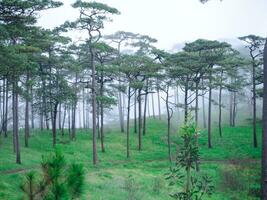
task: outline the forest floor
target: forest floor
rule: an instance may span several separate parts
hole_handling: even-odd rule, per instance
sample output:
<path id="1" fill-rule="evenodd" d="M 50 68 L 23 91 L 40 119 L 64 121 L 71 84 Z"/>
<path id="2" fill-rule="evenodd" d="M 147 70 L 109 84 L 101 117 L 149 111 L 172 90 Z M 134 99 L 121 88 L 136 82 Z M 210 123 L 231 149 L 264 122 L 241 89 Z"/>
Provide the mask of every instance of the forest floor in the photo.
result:
<path id="1" fill-rule="evenodd" d="M 59 135 L 57 140 L 58 144 L 56 148 L 60 148 L 68 162 L 73 161 L 84 164 L 86 172 L 86 182 L 82 199 L 87 200 L 125 200 L 129 199 L 144 200 L 163 200 L 172 199 L 168 196 L 174 189 L 169 187 L 164 175 L 169 170 L 170 164 L 167 157 L 166 122 L 157 120 L 149 119 L 147 125 L 147 133 L 143 138 L 143 149 L 140 153 L 137 149 L 137 134 L 131 132 L 131 158 L 126 160 L 126 135 L 115 129 L 107 126 L 105 130 L 106 135 L 105 140 L 105 144 L 106 152 L 101 154 L 100 141 L 98 147 L 98 156 L 99 164 L 95 167 L 92 165 L 91 130 L 78 130 L 76 141 L 70 141 L 67 133 L 63 137 Z M 201 164 L 200 169 L 200 174 L 207 174 L 213 178 L 213 183 L 215 187 L 215 193 L 209 198 L 204 199 L 223 200 L 235 200 L 258 199 L 260 172 L 260 143 L 258 148 L 253 148 L 252 143 L 252 128 L 249 124 L 235 127 L 224 126 L 223 131 L 223 138 L 219 137 L 218 130 L 214 128 L 212 132 L 212 137 L 213 149 L 207 149 L 207 134 L 206 130 L 201 131 L 199 139 Z M 19 188 L 25 173 L 32 170 L 39 171 L 42 155 L 46 155 L 53 151 L 51 132 L 34 130 L 31 134 L 29 144 L 29 148 L 24 148 L 24 142 L 22 132 L 20 136 L 22 165 L 15 164 L 15 155 L 13 152 L 12 137 L 4 138 L 0 138 L 0 199 L 5 200 L 22 199 L 22 193 Z M 173 129 L 172 138 L 172 152 L 174 156 L 179 149 L 179 144 L 182 142 L 178 132 Z M 132 184 L 131 191 L 125 189 L 130 175 Z M 260 141 L 261 130 L 259 125 L 257 129 L 258 135 L 258 140 Z"/>

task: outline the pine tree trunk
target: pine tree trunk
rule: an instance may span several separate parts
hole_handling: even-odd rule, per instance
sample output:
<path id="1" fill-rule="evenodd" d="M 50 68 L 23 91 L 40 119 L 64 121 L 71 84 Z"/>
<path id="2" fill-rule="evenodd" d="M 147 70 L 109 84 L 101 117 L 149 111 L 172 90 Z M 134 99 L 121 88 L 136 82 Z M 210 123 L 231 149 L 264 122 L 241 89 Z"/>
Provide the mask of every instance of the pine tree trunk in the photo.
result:
<path id="1" fill-rule="evenodd" d="M 61 117 L 61 103 L 59 104 L 58 113 L 58 127 L 60 131 L 61 129 L 61 120 L 62 122 Z"/>
<path id="2" fill-rule="evenodd" d="M 252 80 L 253 84 L 253 144 L 256 149 L 258 145 L 257 140 L 256 125 L 256 116 L 257 118 L 256 113 L 256 67 L 254 63 L 253 66 L 253 76 Z"/>
<path id="3" fill-rule="evenodd" d="M 142 132 L 143 130 L 143 135 L 146 135 L 146 114 L 147 108 L 148 94 L 148 90 L 146 87 L 146 92 L 145 96 L 144 107 L 143 122 L 143 129 Z M 148 84 L 148 80 L 147 83 L 145 84 Z"/>
<path id="4" fill-rule="evenodd" d="M 137 98 L 136 91 L 135 89 L 134 103 L 134 133 L 137 133 Z"/>
<path id="5" fill-rule="evenodd" d="M 142 149 L 142 108 L 141 93 L 141 89 L 138 89 L 138 115 L 139 113 L 138 122 L 138 150 L 141 151 Z"/>
<path id="6" fill-rule="evenodd" d="M 205 101 L 205 93 L 203 88 L 202 91 L 202 103 L 203 117 L 203 127 L 205 130 L 207 126 L 206 121 L 206 116 Z M 202 87 L 204 87 L 204 83 L 202 78 Z"/>
<path id="7" fill-rule="evenodd" d="M 131 157 L 130 156 L 130 105 L 131 101 L 130 103 L 131 99 L 131 89 L 132 88 L 128 87 L 128 96 L 127 111 L 127 142 L 126 140 L 127 144 L 127 158 Z"/>
<path id="8" fill-rule="evenodd" d="M 90 63 L 92 67 L 92 101 L 92 112 L 93 130 L 93 141 L 92 139 L 93 147 L 93 164 L 96 165 L 98 161 L 97 154 L 96 133 L 97 135 L 96 130 L 97 132 L 96 127 L 97 114 L 96 105 L 96 73 L 94 59 L 94 53 L 92 47 L 90 47 L 90 55 L 91 53 Z"/>
<path id="9" fill-rule="evenodd" d="M 154 99 L 154 95 L 152 92 L 151 96 L 152 102 L 152 109 L 153 119 L 155 119 L 155 108 Z"/>
<path id="10" fill-rule="evenodd" d="M 168 151 L 168 158 L 170 162 L 172 161 L 171 158 L 171 150 L 170 135 L 170 127 L 171 119 L 169 107 L 169 86 L 167 86 L 166 95 L 166 102 L 167 118 L 168 126 L 167 131 L 167 135 Z"/>
<path id="11" fill-rule="evenodd" d="M 158 102 L 158 110 L 159 114 L 158 112 L 159 116 L 159 120 L 161 120 L 161 112 L 160 101 L 160 97 L 159 88 L 157 88 L 157 92 Z"/>
<path id="12" fill-rule="evenodd" d="M 58 103 L 56 102 L 53 109 L 52 122 L 52 128 L 53 142 L 53 147 L 57 146 L 56 145 L 56 129 L 57 115 Z"/>
<path id="13" fill-rule="evenodd" d="M 219 133 L 220 137 L 222 137 L 222 90 L 223 74 L 223 70 L 221 70 L 220 79 L 219 94 L 219 117 L 218 121 Z"/>
<path id="14" fill-rule="evenodd" d="M 267 200 L 267 38 L 266 41 L 264 51 L 264 83 L 263 102 L 263 122 L 262 141 L 262 165 L 261 184 L 261 199 L 263 200 Z"/>
<path id="15" fill-rule="evenodd" d="M 230 118 L 229 116 L 230 123 L 229 121 L 231 128 L 233 125 L 233 95 L 231 91 L 230 92 L 230 103 L 229 107 L 230 105 L 229 111 L 230 109 Z"/>
<path id="16" fill-rule="evenodd" d="M 208 114 L 208 148 L 212 148 L 211 135 L 211 111 L 212 95 L 212 86 L 211 73 L 210 71 L 209 80 L 209 99 Z"/>
<path id="17" fill-rule="evenodd" d="M 102 100 L 100 103 L 100 118 L 101 116 L 100 123 L 101 128 L 100 132 L 101 146 L 101 151 L 104 152 L 105 152 L 104 139 L 104 106 Z M 100 96 L 103 97 L 104 95 L 104 82 L 103 71 L 101 74 L 100 94 Z"/>
<path id="18" fill-rule="evenodd" d="M 14 77 L 13 82 L 13 95 L 12 93 L 13 100 L 12 105 L 13 103 L 13 131 L 15 146 L 16 158 L 16 162 L 17 164 L 21 164 L 20 149 L 19 141 L 19 137 L 18 122 L 19 124 L 18 117 L 18 95 L 17 91 L 18 83 Z"/>
<path id="19" fill-rule="evenodd" d="M 28 98 L 29 92 L 29 88 L 28 84 L 29 80 L 29 76 L 27 72 L 26 81 L 26 95 L 27 95 L 25 99 L 25 147 L 28 147 L 29 130 L 29 96 Z"/>
<path id="20" fill-rule="evenodd" d="M 5 105 L 5 109 L 4 124 L 4 133 L 5 137 L 7 137 L 7 133 L 8 117 L 8 108 L 9 104 L 8 106 L 9 100 L 9 96 L 8 98 L 9 90 L 9 81 L 7 77 L 6 82 L 6 88 L 5 93 L 6 91 L 5 96 L 6 94 L 5 99 L 5 103 L 6 101 Z"/>
<path id="21" fill-rule="evenodd" d="M 34 107 L 33 104 L 34 106 L 33 101 L 33 89 L 31 85 L 31 128 L 34 129 L 35 128 L 34 121 Z"/>
<path id="22" fill-rule="evenodd" d="M 184 102 L 184 124 L 187 124 L 188 114 L 188 77 L 187 79 L 185 87 L 185 91 Z"/>
<path id="23" fill-rule="evenodd" d="M 64 106 L 64 110 L 63 119 L 61 130 L 61 135 L 64 136 L 65 120 L 66 120 L 66 109 L 67 111 L 66 106 Z"/>
<path id="24" fill-rule="evenodd" d="M 71 139 L 74 140 L 76 139 L 76 101 L 72 107 L 72 115 L 71 115 L 72 117 L 71 120 L 72 118 L 71 123 Z"/>

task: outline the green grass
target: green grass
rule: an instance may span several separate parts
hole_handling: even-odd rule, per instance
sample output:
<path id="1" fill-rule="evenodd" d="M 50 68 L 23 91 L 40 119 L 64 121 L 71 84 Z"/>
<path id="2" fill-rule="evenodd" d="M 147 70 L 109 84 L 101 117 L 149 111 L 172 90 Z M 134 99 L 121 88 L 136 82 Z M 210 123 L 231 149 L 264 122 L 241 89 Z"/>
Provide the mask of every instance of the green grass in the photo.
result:
<path id="1" fill-rule="evenodd" d="M 128 194 L 125 188 L 125 180 L 130 174 L 134 179 L 136 190 L 134 193 L 137 199 L 144 200 L 161 200 L 170 199 L 169 194 L 172 190 L 164 179 L 164 174 L 167 172 L 170 165 L 167 159 L 166 128 L 166 122 L 149 119 L 147 127 L 147 135 L 143 137 L 143 149 L 140 153 L 137 149 L 137 134 L 131 132 L 131 158 L 126 160 L 126 134 L 118 132 L 118 129 L 107 127 L 105 141 L 106 153 L 101 153 L 99 143 L 98 148 L 99 163 L 96 168 L 92 164 L 92 158 L 91 131 L 78 130 L 77 141 L 69 141 L 68 134 L 63 137 L 59 136 L 57 142 L 68 162 L 74 161 L 84 164 L 86 171 L 86 183 L 82 199 L 87 200 L 128 200 Z M 258 184 L 260 163 L 256 161 L 260 159 L 260 148 L 256 149 L 252 147 L 252 127 L 248 126 L 241 126 L 237 127 L 223 127 L 223 138 L 219 138 L 217 129 L 213 130 L 212 135 L 213 149 L 207 149 L 207 133 L 205 130 L 201 132 L 199 140 L 201 158 L 203 161 L 201 165 L 201 173 L 207 173 L 213 177 L 215 188 L 215 193 L 210 199 L 218 200 L 241 199 L 253 199 L 253 197 L 248 197 L 248 192 L 249 188 L 259 188 Z M 30 148 L 25 148 L 22 134 L 21 136 L 21 151 L 22 165 L 15 164 L 15 154 L 13 153 L 12 138 L 10 135 L 7 139 L 1 137 L 0 144 L 0 199 L 6 200 L 21 199 L 23 193 L 19 190 L 19 186 L 23 179 L 23 175 L 27 170 L 39 170 L 40 163 L 42 156 L 53 151 L 52 144 L 52 139 L 50 131 L 45 131 L 41 132 L 36 130 L 32 132 L 29 144 Z M 222 177 L 224 169 L 240 169 L 241 173 L 239 176 L 243 177 L 245 181 L 243 190 L 233 191 L 222 182 Z M 175 143 L 181 144 L 179 133 L 174 132 L 172 135 L 172 151 L 174 155 L 180 149 L 176 147 Z M 153 192 L 153 186 L 156 179 L 162 182 L 159 193 Z M 261 130 L 259 125 L 258 130 L 259 142 Z"/>

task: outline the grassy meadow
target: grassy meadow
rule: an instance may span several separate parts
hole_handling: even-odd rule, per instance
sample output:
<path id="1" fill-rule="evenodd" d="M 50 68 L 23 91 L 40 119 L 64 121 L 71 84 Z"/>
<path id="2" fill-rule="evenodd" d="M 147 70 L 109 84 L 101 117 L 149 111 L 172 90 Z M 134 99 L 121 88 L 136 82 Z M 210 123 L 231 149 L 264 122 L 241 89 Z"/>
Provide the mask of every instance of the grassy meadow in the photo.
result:
<path id="1" fill-rule="evenodd" d="M 166 122 L 153 119 L 149 119 L 147 126 L 147 133 L 143 138 L 143 149 L 140 153 L 137 149 L 137 135 L 131 129 L 131 159 L 126 159 L 126 134 L 122 133 L 117 129 L 106 127 L 105 134 L 105 142 L 106 152 L 101 154 L 100 141 L 98 154 L 99 164 L 95 167 L 92 165 L 91 130 L 78 130 L 76 141 L 70 141 L 67 131 L 63 137 L 58 134 L 57 140 L 58 144 L 57 146 L 63 153 L 68 162 L 74 161 L 79 163 L 83 163 L 86 173 L 86 183 L 83 189 L 84 193 L 81 199 L 88 200 L 125 200 L 129 199 L 144 200 L 166 200 L 170 199 L 169 194 L 175 189 L 167 185 L 164 174 L 169 171 L 170 164 L 167 158 Z M 258 199 L 260 171 L 260 148 L 256 149 L 252 147 L 252 127 L 248 125 L 241 125 L 243 126 L 231 127 L 224 126 L 223 131 L 223 138 L 219 137 L 218 131 L 214 128 L 212 137 L 213 149 L 207 149 L 207 134 L 205 130 L 202 130 L 199 138 L 200 154 L 201 162 L 200 169 L 200 173 L 208 174 L 212 177 L 215 188 L 214 194 L 210 197 L 204 199 L 221 200 Z M 23 132 L 20 136 L 22 163 L 21 165 L 15 164 L 15 155 L 13 151 L 12 139 L 11 135 L 6 139 L 1 137 L 0 144 L 0 199 L 3 200 L 23 199 L 23 192 L 19 189 L 25 173 L 31 170 L 40 171 L 40 163 L 42 159 L 42 155 L 48 154 L 53 151 L 52 144 L 51 131 L 39 131 L 35 130 L 31 135 L 29 142 L 29 148 L 24 148 Z M 179 149 L 179 145 L 181 141 L 178 130 L 177 132 L 173 126 L 172 141 L 172 152 L 174 158 Z M 261 134 L 260 125 L 258 128 L 258 135 L 259 141 Z"/>

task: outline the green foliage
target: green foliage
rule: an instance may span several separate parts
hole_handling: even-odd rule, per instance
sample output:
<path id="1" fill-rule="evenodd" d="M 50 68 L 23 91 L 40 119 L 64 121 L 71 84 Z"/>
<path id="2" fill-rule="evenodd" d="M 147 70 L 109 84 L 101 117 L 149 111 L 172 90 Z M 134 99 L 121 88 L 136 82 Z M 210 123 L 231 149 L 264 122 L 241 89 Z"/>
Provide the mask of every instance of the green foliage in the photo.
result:
<path id="1" fill-rule="evenodd" d="M 135 180 L 133 176 L 129 175 L 129 176 L 125 178 L 124 187 L 125 190 L 128 194 L 128 200 L 137 200 L 137 193 L 138 189 L 139 189 Z"/>
<path id="2" fill-rule="evenodd" d="M 42 169 L 42 175 L 40 180 L 37 180 L 34 172 L 31 172 L 25 175 L 25 180 L 21 187 L 22 190 L 25 194 L 30 200 L 41 199 L 45 200 L 64 199 L 68 197 L 72 199 L 79 198 L 82 194 L 82 188 L 84 184 L 84 170 L 82 165 L 74 164 L 76 163 L 71 163 L 70 167 L 67 166 L 65 159 L 61 152 L 57 149 L 54 153 L 47 156 L 43 156 L 41 165 Z"/>
<path id="3" fill-rule="evenodd" d="M 193 123 L 186 123 L 182 128 L 182 133 L 183 144 L 177 156 L 175 166 L 170 168 L 170 172 L 166 174 L 166 180 L 168 180 L 170 186 L 176 186 L 178 190 L 170 195 L 173 199 L 184 200 L 201 200 L 206 195 L 210 196 L 214 190 L 214 186 L 212 185 L 212 181 L 210 177 L 206 175 L 200 175 L 193 171 L 190 170 L 195 169 L 195 164 L 199 159 L 199 151 L 195 141 L 196 139 L 195 135 L 197 132 Z M 182 189 L 180 188 L 182 185 Z"/>

